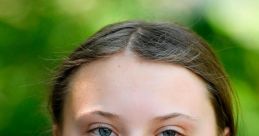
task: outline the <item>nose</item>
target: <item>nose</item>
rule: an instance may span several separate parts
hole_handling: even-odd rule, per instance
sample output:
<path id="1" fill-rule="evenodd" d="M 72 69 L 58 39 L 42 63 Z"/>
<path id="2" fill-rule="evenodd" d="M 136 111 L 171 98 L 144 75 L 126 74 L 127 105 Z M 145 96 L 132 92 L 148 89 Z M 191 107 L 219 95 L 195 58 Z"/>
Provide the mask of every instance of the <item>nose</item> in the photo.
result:
<path id="1" fill-rule="evenodd" d="M 133 130 L 129 132 L 127 136 L 152 136 L 152 134 L 150 133 L 145 132 L 142 130 Z"/>

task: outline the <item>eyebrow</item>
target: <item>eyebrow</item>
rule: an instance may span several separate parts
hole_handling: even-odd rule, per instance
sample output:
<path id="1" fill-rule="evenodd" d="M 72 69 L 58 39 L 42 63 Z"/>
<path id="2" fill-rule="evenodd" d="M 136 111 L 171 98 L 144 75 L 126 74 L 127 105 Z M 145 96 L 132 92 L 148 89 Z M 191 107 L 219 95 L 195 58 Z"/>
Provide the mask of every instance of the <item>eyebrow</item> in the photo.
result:
<path id="1" fill-rule="evenodd" d="M 79 126 L 83 124 L 84 124 L 85 121 L 91 118 L 92 118 L 91 115 L 95 115 L 103 117 L 108 119 L 113 120 L 119 121 L 120 118 L 119 115 L 117 115 L 113 113 L 102 111 L 98 110 L 94 110 L 92 111 L 88 111 L 79 116 L 76 120 L 76 121 L 79 125 Z"/>
<path id="2" fill-rule="evenodd" d="M 90 114 L 96 114 L 100 116 L 106 117 L 107 118 L 116 119 L 120 119 L 119 115 L 113 113 L 102 111 L 97 110 L 95 111 L 90 112 Z"/>
<path id="3" fill-rule="evenodd" d="M 154 120 L 158 121 L 162 121 L 174 118 L 182 118 L 194 121 L 197 121 L 197 119 L 193 117 L 186 114 L 180 113 L 174 112 L 176 113 L 171 113 L 161 116 L 156 117 Z"/>
<path id="4" fill-rule="evenodd" d="M 165 115 L 155 117 L 153 120 L 156 121 L 163 121 L 174 118 L 182 118 L 194 121 L 197 121 L 197 119 L 189 115 L 181 113 L 175 112 L 174 113 L 170 113 Z M 120 116 L 116 114 L 104 111 L 96 110 L 94 111 L 92 111 L 88 114 L 92 115 L 90 114 L 95 114 L 100 116 L 104 116 L 103 117 L 115 120 L 120 120 Z"/>

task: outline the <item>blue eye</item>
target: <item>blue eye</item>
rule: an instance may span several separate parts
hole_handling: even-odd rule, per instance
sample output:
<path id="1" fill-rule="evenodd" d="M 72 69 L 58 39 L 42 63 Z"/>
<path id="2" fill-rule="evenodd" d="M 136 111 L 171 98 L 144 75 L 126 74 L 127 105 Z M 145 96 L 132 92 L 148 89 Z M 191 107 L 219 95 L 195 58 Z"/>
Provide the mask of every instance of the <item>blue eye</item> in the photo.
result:
<path id="1" fill-rule="evenodd" d="M 177 132 L 173 130 L 166 130 L 162 132 L 157 136 L 179 136 L 181 135 Z"/>
<path id="2" fill-rule="evenodd" d="M 100 128 L 96 128 L 90 131 L 93 135 L 94 133 L 94 136 L 114 136 L 115 135 L 112 130 L 106 127 L 98 127 Z"/>

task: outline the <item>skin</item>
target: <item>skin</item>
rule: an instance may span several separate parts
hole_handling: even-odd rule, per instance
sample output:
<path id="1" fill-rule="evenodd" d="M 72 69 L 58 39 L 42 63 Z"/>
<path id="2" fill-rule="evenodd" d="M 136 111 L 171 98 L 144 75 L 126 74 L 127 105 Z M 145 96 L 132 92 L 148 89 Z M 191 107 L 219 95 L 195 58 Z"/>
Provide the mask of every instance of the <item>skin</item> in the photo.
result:
<path id="1" fill-rule="evenodd" d="M 153 62 L 141 59 L 133 54 L 128 52 L 123 52 L 106 58 L 98 60 L 83 66 L 74 74 L 68 87 L 69 92 L 66 97 L 64 112 L 64 121 L 62 127 L 54 125 L 54 135 L 61 136 L 107 136 L 135 136 L 218 136 L 215 114 L 209 99 L 208 92 L 206 85 L 200 78 L 188 70 L 180 66 L 176 65 L 158 62 Z M 227 127 L 223 134 L 219 134 L 225 136 L 229 135 Z"/>

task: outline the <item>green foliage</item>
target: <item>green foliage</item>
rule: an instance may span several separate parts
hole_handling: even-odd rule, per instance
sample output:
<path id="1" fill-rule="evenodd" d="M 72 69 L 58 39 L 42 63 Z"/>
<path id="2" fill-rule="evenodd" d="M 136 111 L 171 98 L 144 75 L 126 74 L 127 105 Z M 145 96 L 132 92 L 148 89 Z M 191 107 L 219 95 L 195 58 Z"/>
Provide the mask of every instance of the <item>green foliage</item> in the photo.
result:
<path id="1" fill-rule="evenodd" d="M 248 43 L 249 39 L 242 40 L 243 33 L 236 33 L 232 29 L 228 29 L 224 23 L 215 22 L 215 18 L 225 20 L 218 14 L 211 14 L 210 5 L 197 2 L 193 2 L 189 1 L 189 4 L 183 2 L 160 0 L 162 1 L 150 0 L 63 0 L 1 0 L 0 3 L 0 135 L 5 136 L 50 135 L 51 124 L 47 106 L 47 99 L 52 75 L 55 68 L 62 59 L 81 43 L 91 34 L 107 24 L 130 19 L 138 20 L 178 22 L 191 28 L 207 40 L 213 47 L 229 74 L 234 87 L 238 94 L 240 99 L 241 110 L 239 135 L 244 135 L 255 136 L 259 134 L 259 129 L 258 125 L 259 119 L 259 55 L 258 42 L 251 39 L 252 43 Z M 248 28 L 253 28 L 259 27 L 255 25 Z"/>

